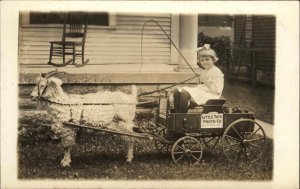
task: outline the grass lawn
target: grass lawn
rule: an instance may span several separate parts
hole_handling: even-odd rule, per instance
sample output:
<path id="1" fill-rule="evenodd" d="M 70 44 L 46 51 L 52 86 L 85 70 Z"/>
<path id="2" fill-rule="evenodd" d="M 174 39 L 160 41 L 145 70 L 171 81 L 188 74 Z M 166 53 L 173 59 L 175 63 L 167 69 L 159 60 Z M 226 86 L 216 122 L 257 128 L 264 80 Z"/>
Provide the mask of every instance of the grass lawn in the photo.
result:
<path id="1" fill-rule="evenodd" d="M 204 149 L 203 157 L 200 163 L 196 165 L 186 165 L 178 166 L 172 160 L 170 153 L 165 154 L 161 154 L 154 148 L 154 143 L 150 141 L 138 140 L 135 146 L 135 157 L 132 163 L 126 163 L 124 154 L 126 150 L 120 138 L 115 136 L 105 134 L 101 136 L 90 137 L 86 136 L 81 137 L 72 152 L 72 160 L 71 167 L 64 168 L 60 166 L 60 162 L 63 156 L 63 151 L 60 145 L 49 141 L 30 142 L 32 143 L 19 141 L 19 179 L 89 179 L 112 180 L 138 180 L 161 179 L 194 180 L 268 180 L 272 179 L 273 162 L 273 144 L 272 140 L 268 140 L 267 147 L 263 160 L 254 163 L 242 162 L 233 164 L 227 161 L 222 151 L 221 145 L 214 151 L 208 149 Z"/>
<path id="2" fill-rule="evenodd" d="M 274 122 L 274 89 L 270 87 L 263 86 L 253 87 L 249 84 L 238 82 L 226 82 L 224 88 L 222 96 L 227 100 L 226 105 L 230 107 L 238 107 L 255 113 L 256 118 L 268 123 L 273 124 Z"/>

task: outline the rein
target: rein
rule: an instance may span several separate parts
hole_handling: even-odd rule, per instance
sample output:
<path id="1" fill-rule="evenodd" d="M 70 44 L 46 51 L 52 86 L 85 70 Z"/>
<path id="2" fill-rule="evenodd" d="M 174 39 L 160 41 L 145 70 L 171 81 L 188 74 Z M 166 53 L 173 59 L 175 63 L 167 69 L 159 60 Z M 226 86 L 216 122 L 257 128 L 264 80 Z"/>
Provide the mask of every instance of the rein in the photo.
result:
<path id="1" fill-rule="evenodd" d="M 171 85 L 167 87 L 156 90 L 149 92 L 143 93 L 139 95 L 138 96 L 138 97 L 148 95 L 150 94 L 159 92 L 173 87 L 184 83 L 195 78 L 199 76 L 200 75 L 196 75 L 190 78 L 175 84 Z"/>
<path id="2" fill-rule="evenodd" d="M 90 105 L 101 105 L 99 106 L 104 105 L 135 105 L 140 103 L 62 103 L 53 101 L 48 99 L 40 98 L 38 98 L 42 101 L 50 102 L 51 103 L 60 105 L 69 106 L 75 106 Z"/>
<path id="3" fill-rule="evenodd" d="M 141 39 L 141 65 L 139 71 L 140 72 L 142 68 L 143 62 L 143 42 L 144 30 L 147 23 L 152 22 L 156 24 L 161 30 L 168 39 L 170 42 L 174 47 L 185 62 L 193 72 L 196 75 L 192 77 L 183 81 L 169 86 L 161 89 L 150 92 L 140 94 L 138 97 L 154 93 L 162 91 L 173 87 L 184 83 L 195 78 L 199 76 L 186 59 L 175 44 L 170 37 L 158 22 L 152 19 L 145 21 L 142 28 Z"/>
<path id="4" fill-rule="evenodd" d="M 144 29 L 147 23 L 152 22 L 156 24 L 163 32 L 168 39 L 177 51 L 181 57 L 182 57 L 185 62 L 193 72 L 196 76 L 197 74 L 190 64 L 182 54 L 178 48 L 167 33 L 166 32 L 158 22 L 152 19 L 145 21 L 142 28 L 141 39 L 141 64 L 140 71 L 141 71 L 143 59 L 142 56 L 143 58 L 143 41 Z"/>

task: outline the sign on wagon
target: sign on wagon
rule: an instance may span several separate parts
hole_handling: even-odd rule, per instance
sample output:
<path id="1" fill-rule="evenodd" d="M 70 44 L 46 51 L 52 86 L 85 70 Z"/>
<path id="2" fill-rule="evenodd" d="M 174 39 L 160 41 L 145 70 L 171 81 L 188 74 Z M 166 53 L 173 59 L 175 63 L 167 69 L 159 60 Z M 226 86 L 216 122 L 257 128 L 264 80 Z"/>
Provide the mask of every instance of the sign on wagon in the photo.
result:
<path id="1" fill-rule="evenodd" d="M 201 128 L 223 128 L 223 114 L 215 113 L 211 113 L 207 114 L 201 114 Z"/>

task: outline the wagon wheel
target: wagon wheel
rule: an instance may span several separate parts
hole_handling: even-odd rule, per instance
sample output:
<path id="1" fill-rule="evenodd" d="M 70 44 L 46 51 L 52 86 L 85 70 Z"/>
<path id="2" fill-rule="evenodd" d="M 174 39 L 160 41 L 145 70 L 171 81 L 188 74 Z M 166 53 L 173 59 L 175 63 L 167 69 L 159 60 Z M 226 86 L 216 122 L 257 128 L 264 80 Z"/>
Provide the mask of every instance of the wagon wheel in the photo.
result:
<path id="1" fill-rule="evenodd" d="M 208 149 L 210 149 L 215 150 L 217 145 L 219 142 L 221 138 L 221 136 L 214 136 L 212 137 L 205 137 L 203 138 L 203 142 Z"/>
<path id="2" fill-rule="evenodd" d="M 225 131 L 222 138 L 223 151 L 225 155 L 230 162 L 235 162 L 239 160 L 252 162 L 257 160 L 261 158 L 266 146 L 266 136 L 262 126 L 253 120 L 249 119 L 239 119 L 230 124 Z"/>
<path id="3" fill-rule="evenodd" d="M 201 160 L 203 153 L 203 149 L 201 144 L 196 138 L 188 136 L 186 136 L 177 140 L 173 146 L 172 149 L 171 153 L 173 161 L 178 165 L 186 163 L 193 164 L 197 163 Z"/>
<path id="4" fill-rule="evenodd" d="M 155 141 L 155 146 L 157 150 L 161 153 L 168 153 L 170 150 L 170 145 L 168 144 Z M 165 128 L 161 128 L 157 133 L 157 135 L 163 138 L 167 137 L 166 136 L 166 130 Z"/>
<path id="5" fill-rule="evenodd" d="M 149 129 L 152 128 L 150 129 L 157 128 L 156 125 L 156 117 L 154 116 L 151 118 L 150 119 L 147 124 L 147 126 Z"/>

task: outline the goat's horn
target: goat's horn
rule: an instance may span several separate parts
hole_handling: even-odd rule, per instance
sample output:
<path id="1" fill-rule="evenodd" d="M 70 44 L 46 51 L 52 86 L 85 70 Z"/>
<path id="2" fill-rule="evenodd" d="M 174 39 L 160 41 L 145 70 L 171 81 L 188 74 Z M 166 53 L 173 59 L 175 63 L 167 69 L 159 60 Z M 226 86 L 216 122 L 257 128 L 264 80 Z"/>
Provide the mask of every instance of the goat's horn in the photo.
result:
<path id="1" fill-rule="evenodd" d="M 56 71 L 55 69 L 55 71 L 51 71 L 46 74 L 45 74 L 44 78 L 50 78 L 50 77 L 55 75 L 58 74 L 62 73 L 65 74 L 65 72 Z"/>
<path id="2" fill-rule="evenodd" d="M 48 77 L 50 76 L 48 75 L 52 75 L 50 74 L 54 73 L 54 71 L 51 71 L 47 73 L 41 73 L 41 76 L 45 78 Z"/>

